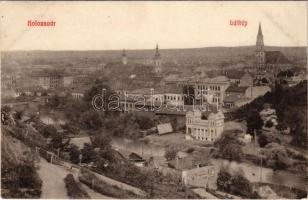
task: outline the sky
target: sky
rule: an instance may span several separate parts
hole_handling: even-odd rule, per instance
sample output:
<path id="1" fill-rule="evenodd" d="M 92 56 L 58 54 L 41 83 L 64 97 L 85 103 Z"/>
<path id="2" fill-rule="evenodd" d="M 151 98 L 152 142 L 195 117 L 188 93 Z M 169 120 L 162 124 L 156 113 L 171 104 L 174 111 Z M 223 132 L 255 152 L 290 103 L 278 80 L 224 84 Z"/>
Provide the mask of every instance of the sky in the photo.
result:
<path id="1" fill-rule="evenodd" d="M 261 22 L 265 45 L 272 46 L 307 46 L 307 10 L 305 1 L 264 2 L 250 1 L 221 2 L 217 1 L 203 2 L 197 1 L 165 2 L 161 1 L 155 2 L 135 2 L 131 1 L 125 2 L 79 2 L 5 2 L 1 1 L 0 6 L 1 19 L 0 24 L 0 50 L 99 50 L 124 49 L 153 49 L 158 42 L 160 48 L 192 48 L 218 46 L 240 46 L 255 45 L 259 21 Z M 56 27 L 27 27 L 27 20 L 48 21 L 52 20 L 56 22 Z M 247 20 L 247 26 L 230 26 L 230 20 Z"/>

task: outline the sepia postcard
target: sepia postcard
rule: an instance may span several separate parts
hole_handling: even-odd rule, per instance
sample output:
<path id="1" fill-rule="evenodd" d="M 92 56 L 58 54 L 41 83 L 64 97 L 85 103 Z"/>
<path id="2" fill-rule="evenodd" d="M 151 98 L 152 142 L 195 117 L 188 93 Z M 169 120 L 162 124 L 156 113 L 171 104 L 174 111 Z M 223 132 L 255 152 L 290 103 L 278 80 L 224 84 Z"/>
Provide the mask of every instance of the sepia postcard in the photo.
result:
<path id="1" fill-rule="evenodd" d="M 308 184 L 307 111 L 307 1 L 302 1 L 0 1 L 1 129 L 1 198 L 12 199 L 221 199 L 307 199 Z"/>

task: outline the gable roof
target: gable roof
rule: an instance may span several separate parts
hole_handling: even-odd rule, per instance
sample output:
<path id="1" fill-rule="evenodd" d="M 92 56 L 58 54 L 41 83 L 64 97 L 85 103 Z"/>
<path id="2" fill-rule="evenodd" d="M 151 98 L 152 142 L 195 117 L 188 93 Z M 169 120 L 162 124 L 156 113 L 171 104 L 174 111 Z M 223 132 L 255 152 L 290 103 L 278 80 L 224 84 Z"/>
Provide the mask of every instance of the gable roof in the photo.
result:
<path id="1" fill-rule="evenodd" d="M 183 88 L 179 86 L 173 84 L 169 84 L 167 85 L 166 85 L 164 89 L 164 93 L 175 94 L 183 94 Z"/>
<path id="2" fill-rule="evenodd" d="M 143 161 L 144 160 L 141 156 L 136 153 L 132 152 L 133 153 L 129 154 L 129 159 L 132 161 Z"/>
<path id="3" fill-rule="evenodd" d="M 266 63 L 269 64 L 289 64 L 291 63 L 286 56 L 279 51 L 266 51 Z"/>
<path id="4" fill-rule="evenodd" d="M 157 126 L 158 134 L 160 135 L 173 132 L 173 127 L 172 129 L 171 123 L 165 123 L 163 124 L 158 124 Z"/>
<path id="5" fill-rule="evenodd" d="M 240 79 L 244 76 L 245 72 L 244 71 L 230 70 L 228 71 L 226 71 L 225 74 L 229 79 Z"/>
<path id="6" fill-rule="evenodd" d="M 228 87 L 226 91 L 228 93 L 229 91 L 229 93 L 233 92 L 240 93 L 245 93 L 245 92 L 248 87 L 246 86 L 239 87 L 239 86 L 232 85 Z"/>
<path id="7" fill-rule="evenodd" d="M 224 102 L 229 102 L 234 103 L 240 100 L 241 99 L 238 95 L 234 94 L 230 94 L 232 95 L 229 95 L 224 98 Z"/>

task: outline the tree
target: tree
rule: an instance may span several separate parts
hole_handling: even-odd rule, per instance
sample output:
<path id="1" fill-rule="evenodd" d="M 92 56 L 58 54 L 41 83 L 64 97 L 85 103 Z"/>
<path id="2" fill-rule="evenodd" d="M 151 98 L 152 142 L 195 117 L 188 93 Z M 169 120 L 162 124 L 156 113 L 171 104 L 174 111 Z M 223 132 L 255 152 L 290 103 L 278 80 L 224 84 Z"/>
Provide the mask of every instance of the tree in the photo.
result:
<path id="1" fill-rule="evenodd" d="M 228 170 L 223 168 L 219 171 L 217 179 L 217 185 L 218 189 L 228 192 L 235 195 L 238 195 L 245 198 L 259 198 L 259 196 L 253 191 L 253 187 L 251 182 L 241 174 L 239 172 L 233 175 L 227 171 Z"/>
<path id="2" fill-rule="evenodd" d="M 267 151 L 265 152 L 267 164 L 268 167 L 271 167 L 275 170 L 280 170 L 285 169 L 291 165 L 291 161 L 289 160 L 288 155 L 285 148 L 277 143 L 271 143 L 266 146 Z"/>
<path id="3" fill-rule="evenodd" d="M 271 120 L 268 120 L 267 122 L 266 120 L 265 127 L 269 128 L 273 127 L 274 124 L 273 123 Z"/>
<path id="4" fill-rule="evenodd" d="M 79 159 L 80 151 L 78 147 L 76 145 L 72 144 L 71 143 L 69 150 L 70 161 L 75 164 L 78 164 L 79 163 Z"/>
<path id="5" fill-rule="evenodd" d="M 83 149 L 81 149 L 82 158 L 82 162 L 85 163 L 93 162 L 97 161 L 97 154 L 94 150 L 94 148 L 91 144 L 87 143 L 85 143 Z"/>
<path id="6" fill-rule="evenodd" d="M 153 127 L 154 125 L 153 117 L 152 119 L 150 116 L 143 114 L 135 114 L 136 119 L 136 123 L 138 124 L 141 129 L 148 129 Z"/>
<path id="7" fill-rule="evenodd" d="M 84 113 L 83 114 L 80 120 L 83 125 L 88 129 L 92 129 L 97 130 L 101 128 L 102 126 L 102 119 L 99 112 L 97 111 L 89 110 L 91 111 L 87 111 Z"/>
<path id="8" fill-rule="evenodd" d="M 261 148 L 265 147 L 269 142 L 268 137 L 263 133 L 261 133 L 258 137 L 258 142 Z"/>
<path id="9" fill-rule="evenodd" d="M 41 134 L 45 137 L 49 137 L 55 135 L 57 132 L 56 128 L 52 125 L 47 125 L 43 127 L 41 131 Z"/>
<path id="10" fill-rule="evenodd" d="M 231 190 L 233 194 L 242 196 L 248 198 L 259 198 L 257 194 L 253 191 L 253 187 L 250 181 L 241 174 L 238 173 L 234 175 L 231 180 L 231 185 L 230 190 Z"/>
<path id="11" fill-rule="evenodd" d="M 65 138 L 63 134 L 59 133 L 55 132 L 57 133 L 52 134 L 51 136 L 52 138 L 50 142 L 50 146 L 55 149 L 59 149 L 63 150 L 69 143 L 70 139 L 68 139 L 65 143 L 64 140 Z"/>
<path id="12" fill-rule="evenodd" d="M 107 150 L 111 148 L 110 142 L 111 144 L 111 139 L 110 137 L 106 135 L 101 133 L 97 133 L 94 137 L 92 144 L 94 148 L 100 148 L 102 150 Z"/>
<path id="13" fill-rule="evenodd" d="M 247 132 L 254 136 L 254 130 L 258 131 L 257 132 L 261 129 L 263 125 L 263 121 L 260 117 L 259 113 L 255 110 L 256 111 L 250 111 L 247 116 L 246 120 L 247 124 Z"/>
<path id="14" fill-rule="evenodd" d="M 21 120 L 24 114 L 24 111 L 16 111 L 14 115 L 14 119 L 17 120 Z"/>
<path id="15" fill-rule="evenodd" d="M 283 101 L 284 97 L 284 93 L 285 93 L 283 88 L 282 85 L 280 85 L 276 80 L 275 85 L 274 99 L 274 103 L 277 104 L 279 104 L 282 99 Z"/>
<path id="16" fill-rule="evenodd" d="M 186 85 L 186 86 L 183 87 L 184 100 L 184 104 L 187 105 L 193 105 L 196 103 L 194 102 L 196 98 L 195 97 L 194 88 L 191 86 Z"/>
<path id="17" fill-rule="evenodd" d="M 1 107 L 1 112 L 8 114 L 11 112 L 11 107 L 6 105 Z"/>
<path id="18" fill-rule="evenodd" d="M 60 97 L 57 95 L 53 95 L 55 96 L 52 96 L 49 102 L 49 105 L 54 108 L 57 108 L 61 103 Z"/>
<path id="19" fill-rule="evenodd" d="M 95 96 L 99 95 L 100 97 L 101 98 L 94 102 L 99 107 L 103 106 L 107 112 L 108 110 L 107 106 L 110 101 L 109 98 L 113 93 L 113 92 L 110 87 L 106 84 L 104 80 L 101 80 L 97 79 L 96 81 L 95 79 L 95 84 L 91 89 L 86 92 L 83 99 L 87 104 L 88 106 L 92 106 L 93 102 Z"/>
<path id="20" fill-rule="evenodd" d="M 174 147 L 168 147 L 165 151 L 165 157 L 167 160 L 168 161 L 173 160 L 175 159 L 178 152 L 178 150 Z"/>
<path id="21" fill-rule="evenodd" d="M 219 172 L 218 174 L 217 181 L 217 186 L 219 190 L 220 188 L 220 190 L 229 192 L 230 191 L 231 183 L 231 174 L 226 171 L 227 170 L 222 168 Z"/>
<path id="22" fill-rule="evenodd" d="M 292 137 L 291 144 L 295 146 L 298 146 L 304 148 L 308 149 L 307 148 L 307 124 L 298 123 L 298 124 L 292 132 L 291 131 Z"/>
<path id="23" fill-rule="evenodd" d="M 215 141 L 214 145 L 218 147 L 219 156 L 225 159 L 232 161 L 232 160 L 239 161 L 241 160 L 243 156 L 242 145 L 243 144 L 238 138 L 240 133 L 233 130 L 229 131 L 227 131 L 223 132 L 222 136 L 216 141 Z"/>
<path id="24" fill-rule="evenodd" d="M 79 133 L 79 129 L 76 125 L 75 127 L 72 123 L 67 122 L 67 124 L 66 122 L 63 126 L 62 124 L 62 128 L 66 130 L 68 133 L 76 135 Z"/>
<path id="25" fill-rule="evenodd" d="M 69 101 L 65 106 L 64 111 L 67 118 L 75 125 L 80 123 L 80 120 L 84 113 L 85 112 L 89 110 L 89 108 L 85 102 L 81 101 Z"/>

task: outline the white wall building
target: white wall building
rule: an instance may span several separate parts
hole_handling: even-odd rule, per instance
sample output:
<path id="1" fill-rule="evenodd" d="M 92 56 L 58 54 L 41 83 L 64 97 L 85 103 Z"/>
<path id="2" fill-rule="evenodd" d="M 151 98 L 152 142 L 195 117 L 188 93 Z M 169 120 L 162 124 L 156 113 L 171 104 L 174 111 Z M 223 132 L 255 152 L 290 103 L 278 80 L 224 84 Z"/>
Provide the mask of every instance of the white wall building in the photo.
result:
<path id="1" fill-rule="evenodd" d="M 202 119 L 202 115 L 201 111 L 197 110 L 195 111 L 190 111 L 186 113 L 186 138 L 189 139 L 194 139 L 204 141 L 208 141 L 212 142 L 219 138 L 221 135 L 224 129 L 224 115 L 221 110 L 216 113 L 210 112 L 206 117 L 206 119 Z"/>

